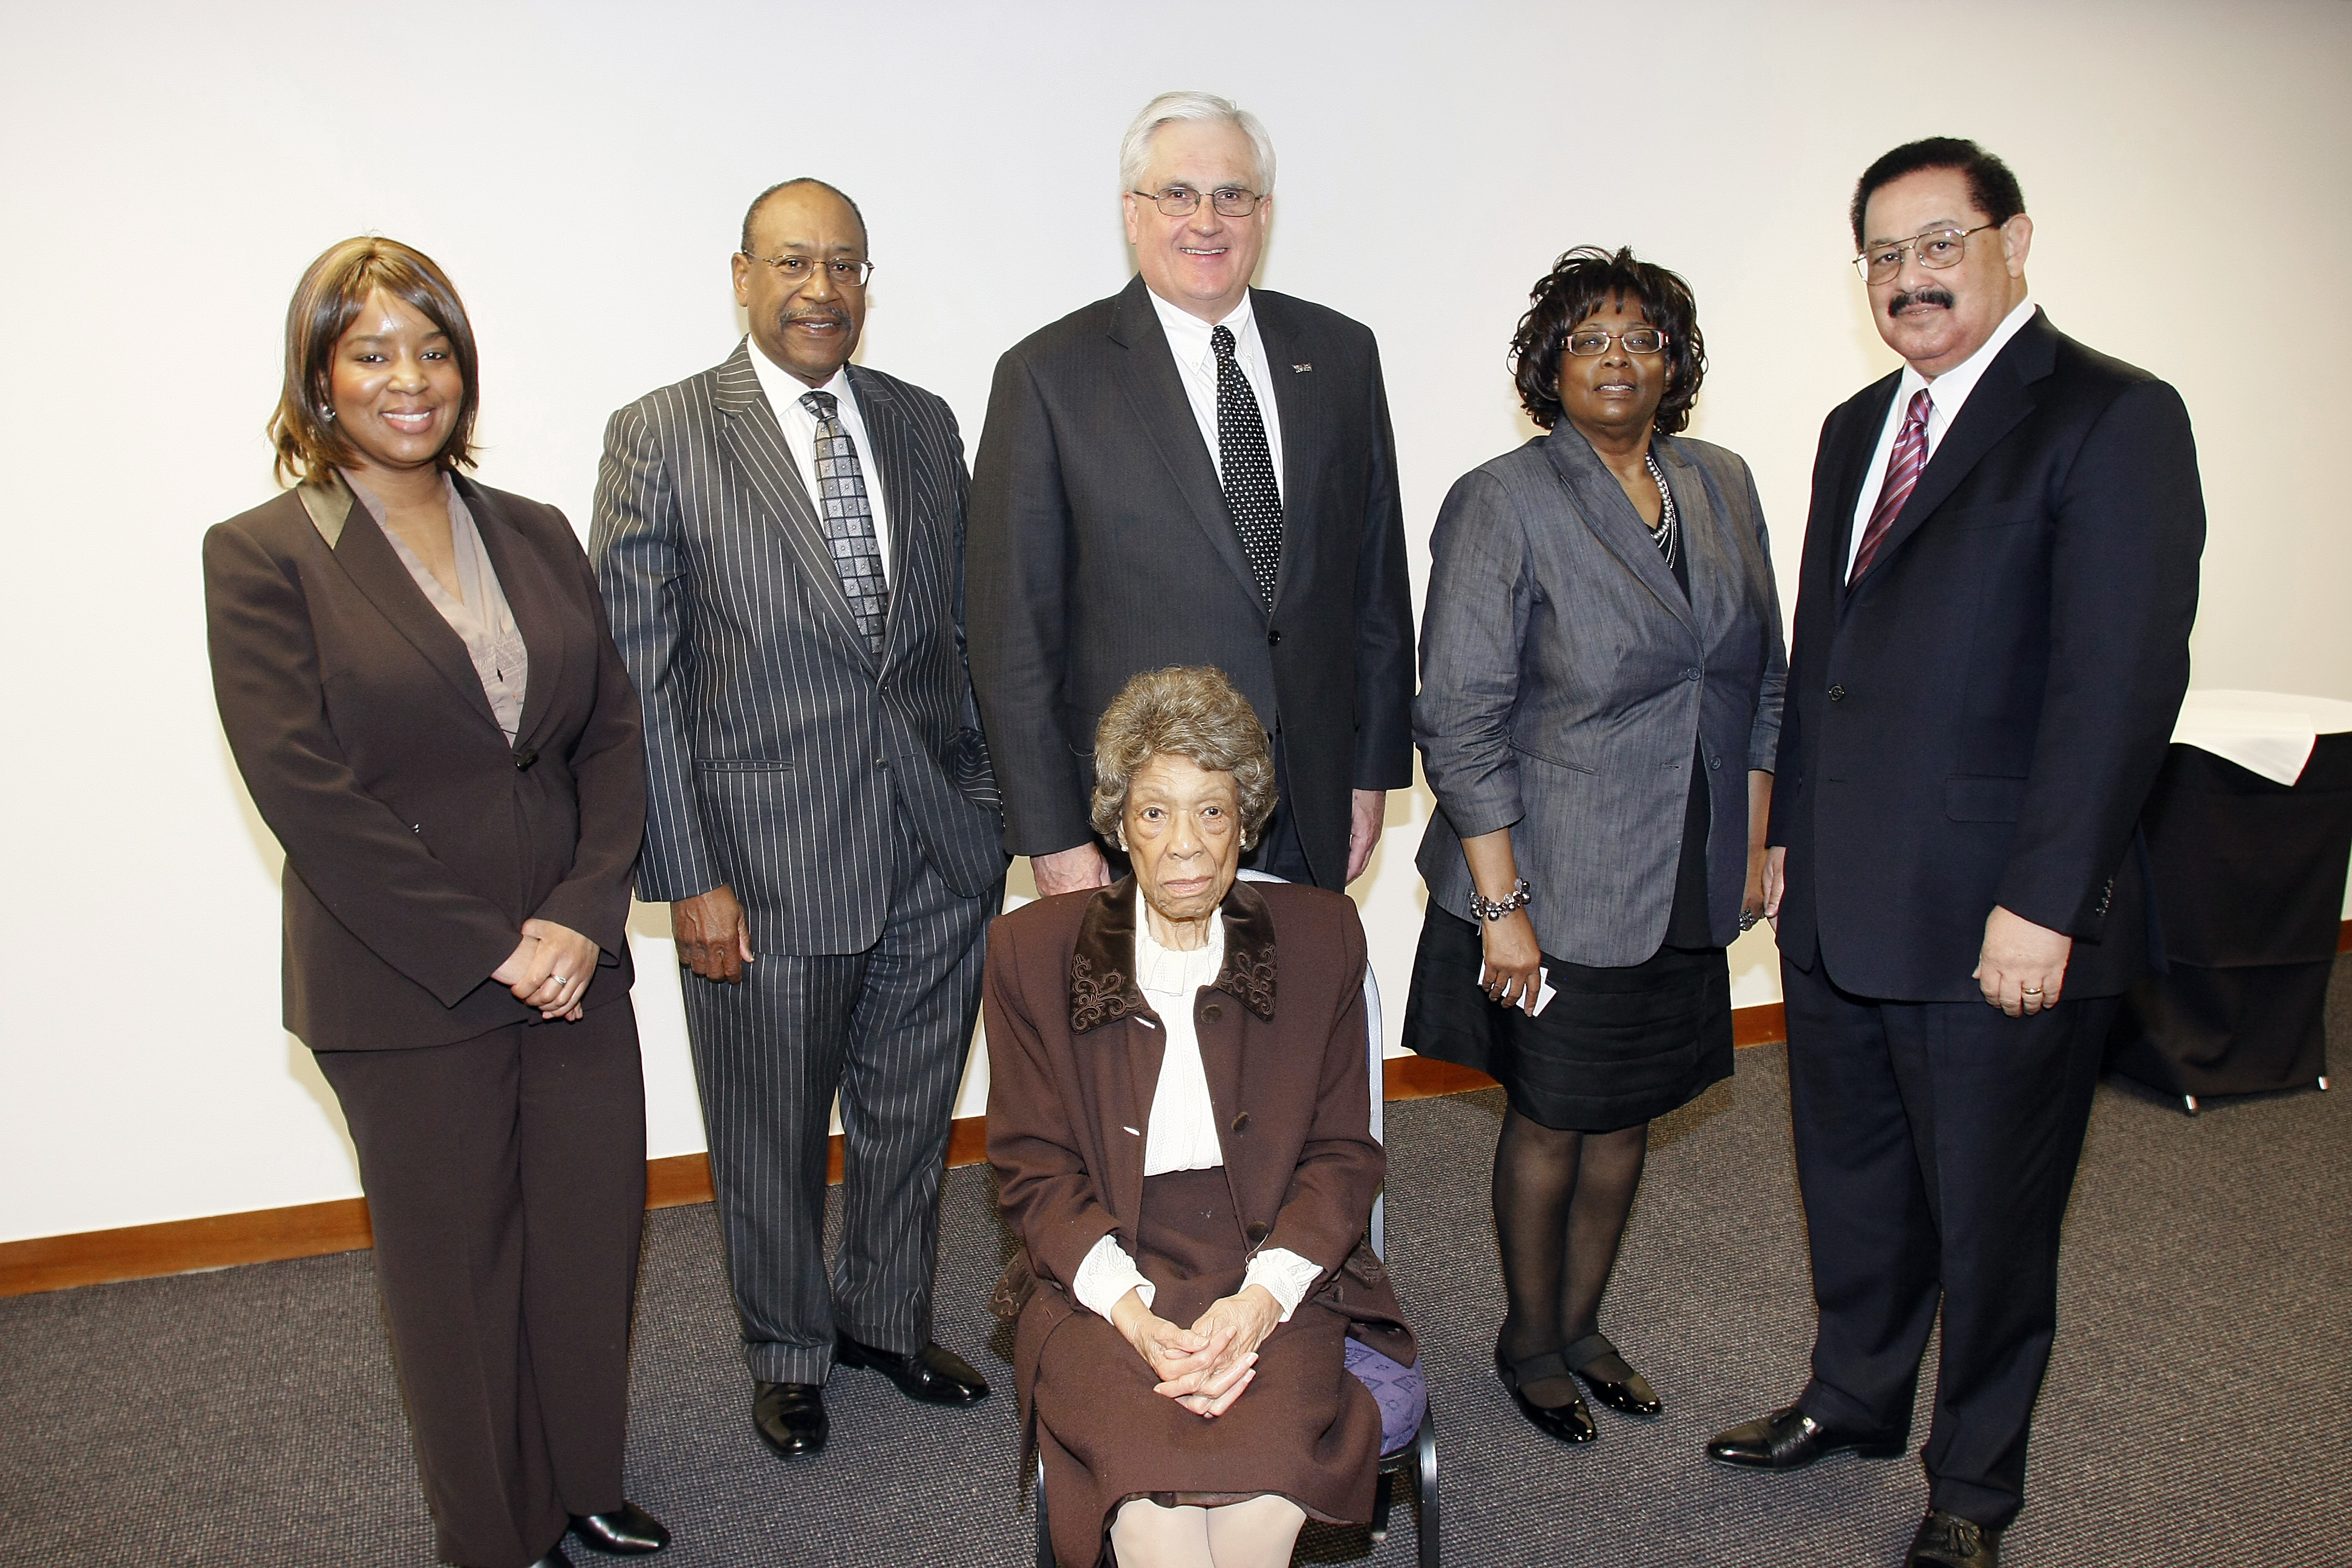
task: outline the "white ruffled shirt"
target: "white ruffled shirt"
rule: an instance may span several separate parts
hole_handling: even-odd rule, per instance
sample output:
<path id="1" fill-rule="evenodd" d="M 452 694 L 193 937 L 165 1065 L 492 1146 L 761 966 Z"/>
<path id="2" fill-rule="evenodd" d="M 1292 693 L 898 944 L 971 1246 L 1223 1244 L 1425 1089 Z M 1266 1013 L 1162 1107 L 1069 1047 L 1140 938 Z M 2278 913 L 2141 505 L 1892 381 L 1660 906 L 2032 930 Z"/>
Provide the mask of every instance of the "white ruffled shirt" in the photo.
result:
<path id="1" fill-rule="evenodd" d="M 1190 952 L 1166 948 L 1152 938 L 1139 896 L 1135 925 L 1137 984 L 1163 1026 L 1166 1042 L 1145 1135 L 1144 1173 L 1147 1177 L 1173 1172 L 1221 1168 L 1223 1162 L 1215 1113 L 1199 1047 L 1192 1007 L 1200 990 L 1213 984 L 1223 963 L 1224 936 L 1221 913 L 1211 913 L 1207 942 Z M 1147 1308 L 1153 1304 L 1157 1288 L 1142 1275 L 1115 1234 L 1103 1236 L 1084 1259 L 1071 1286 L 1080 1303 L 1106 1320 L 1130 1289 L 1137 1291 Z M 1286 1322 L 1323 1271 L 1318 1265 L 1284 1247 L 1263 1247 L 1250 1258 L 1242 1286 L 1261 1285 L 1276 1300 Z"/>

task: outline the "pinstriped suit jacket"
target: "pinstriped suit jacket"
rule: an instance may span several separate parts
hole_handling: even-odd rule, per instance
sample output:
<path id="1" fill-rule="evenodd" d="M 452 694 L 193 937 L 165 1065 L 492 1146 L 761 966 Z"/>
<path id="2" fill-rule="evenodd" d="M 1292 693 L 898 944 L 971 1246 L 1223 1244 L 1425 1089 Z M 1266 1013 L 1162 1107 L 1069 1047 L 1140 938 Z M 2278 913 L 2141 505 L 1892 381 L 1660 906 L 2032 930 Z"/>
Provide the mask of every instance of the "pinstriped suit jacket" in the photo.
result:
<path id="1" fill-rule="evenodd" d="M 968 482 L 956 422 L 942 399 L 892 376 L 855 365 L 848 371 L 873 449 L 859 458 L 887 502 L 893 568 L 883 652 L 873 656 L 851 617 L 817 514 L 756 377 L 748 338 L 718 367 L 652 394 L 612 416 L 600 467 L 590 548 L 618 646 L 645 701 L 651 795 L 638 896 L 669 902 L 728 883 L 745 907 L 757 952 L 813 954 L 860 952 L 878 940 L 887 910 L 899 807 L 927 858 L 954 890 L 971 897 L 988 891 L 1004 869 L 999 811 L 956 783 L 987 774 L 966 661 L 962 626 L 962 549 Z"/>

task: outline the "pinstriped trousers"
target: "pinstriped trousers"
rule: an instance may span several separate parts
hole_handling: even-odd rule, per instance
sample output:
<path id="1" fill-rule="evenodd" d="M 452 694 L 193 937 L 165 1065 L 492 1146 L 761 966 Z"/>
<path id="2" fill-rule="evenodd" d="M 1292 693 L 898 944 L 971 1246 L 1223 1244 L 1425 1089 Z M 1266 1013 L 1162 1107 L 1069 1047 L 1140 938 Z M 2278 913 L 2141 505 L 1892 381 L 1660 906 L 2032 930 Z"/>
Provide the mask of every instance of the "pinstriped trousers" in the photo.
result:
<path id="1" fill-rule="evenodd" d="M 1002 906 L 1003 884 L 968 899 L 947 886 L 900 819 L 894 836 L 892 894 L 880 939 L 865 952 L 835 955 L 760 954 L 737 985 L 684 975 L 686 1014 L 710 1153 L 712 1178 L 749 1372 L 756 1381 L 823 1384 L 830 1372 L 836 1330 L 877 1349 L 910 1353 L 929 1342 L 940 1183 L 952 1112 L 979 1005 L 986 926 Z M 830 1279 L 823 1250 L 831 1106 L 837 1089 L 845 1134 L 845 1222 Z"/>

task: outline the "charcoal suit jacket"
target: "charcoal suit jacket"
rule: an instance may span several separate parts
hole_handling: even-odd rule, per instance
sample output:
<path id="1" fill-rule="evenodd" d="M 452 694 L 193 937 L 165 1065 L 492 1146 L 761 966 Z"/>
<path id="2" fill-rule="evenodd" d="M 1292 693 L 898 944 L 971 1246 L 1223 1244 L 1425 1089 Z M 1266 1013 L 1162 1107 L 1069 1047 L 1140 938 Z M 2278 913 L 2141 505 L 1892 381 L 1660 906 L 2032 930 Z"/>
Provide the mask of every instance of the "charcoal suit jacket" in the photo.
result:
<path id="1" fill-rule="evenodd" d="M 583 933 L 601 950 L 583 1005 L 625 1005 L 633 976 L 625 927 L 646 803 L 639 703 L 607 630 L 594 582 L 571 526 L 554 507 L 457 479 L 530 655 L 519 739 L 508 742 L 461 638 L 425 596 L 371 516 L 341 484 L 293 490 L 208 531 L 203 551 L 212 671 L 222 725 L 257 808 L 284 849 L 284 1026 L 317 1051 L 444 1046 L 540 1017 L 489 976 L 517 948 L 523 920 L 541 917 Z"/>
<path id="2" fill-rule="evenodd" d="M 1414 673 L 1410 592 L 1391 435 L 1376 343 L 1367 328 L 1320 306 L 1259 289 L 1250 295 L 1274 384 L 1282 439 L 1284 538 L 1273 608 L 1260 596 L 1159 319 L 1140 279 L 1034 334 L 1000 360 L 974 473 L 970 576 L 973 675 L 991 748 L 1004 787 L 1005 847 L 1016 854 L 1049 854 L 1088 841 L 1094 733 L 1101 714 L 1132 674 L 1176 663 L 1220 668 L 1284 742 L 1294 821 L 1317 883 L 1337 889 L 1346 875 L 1351 788 L 1398 789 L 1412 784 L 1410 711 Z"/>
<path id="3" fill-rule="evenodd" d="M 963 636 L 963 521 L 968 481 L 954 418 L 942 399 L 893 376 L 853 364 L 848 374 L 873 450 L 858 454 L 868 483 L 880 486 L 892 538 L 884 647 L 872 653 L 847 605 L 819 517 L 759 382 L 748 337 L 723 363 L 618 410 L 607 424 L 590 546 L 618 645 L 644 697 L 651 801 L 638 894 L 648 901 L 676 901 L 728 883 L 746 910 L 755 952 L 802 954 L 859 952 L 879 941 L 891 894 L 895 843 L 902 826 L 950 889 L 968 897 L 990 892 L 1004 870 L 998 815 L 967 668 Z"/>
<path id="4" fill-rule="evenodd" d="M 1973 971 L 1994 905 L 2074 938 L 2066 994 L 2116 995 L 2161 958 L 2136 825 L 2186 691 L 2205 518 L 2189 416 L 2170 385 L 2065 337 L 2038 312 L 1990 363 L 1861 578 L 1844 583 L 1854 512 L 1894 395 L 1900 373 L 1876 383 L 1828 416 L 1820 439 L 1793 631 L 1769 831 L 1789 858 L 1778 931 L 1782 956 L 1809 972 L 1823 961 L 1838 986 L 1873 999 L 1981 1002 Z"/>

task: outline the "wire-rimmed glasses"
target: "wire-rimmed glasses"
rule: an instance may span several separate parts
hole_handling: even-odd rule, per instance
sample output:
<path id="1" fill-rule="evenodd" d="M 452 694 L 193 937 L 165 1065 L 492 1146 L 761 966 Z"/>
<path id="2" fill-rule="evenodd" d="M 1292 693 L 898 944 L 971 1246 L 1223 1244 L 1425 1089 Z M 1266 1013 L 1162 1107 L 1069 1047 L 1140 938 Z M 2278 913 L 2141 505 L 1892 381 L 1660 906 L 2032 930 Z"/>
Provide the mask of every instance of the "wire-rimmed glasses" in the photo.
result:
<path id="1" fill-rule="evenodd" d="M 1571 331 L 1565 342 L 1566 353 L 1578 357 L 1594 357 L 1606 353 L 1612 343 L 1621 344 L 1626 353 L 1645 356 L 1661 353 L 1667 343 L 1667 334 L 1661 329 L 1644 325 L 1628 328 L 1616 334 L 1593 327 L 1580 327 Z"/>
<path id="2" fill-rule="evenodd" d="M 1853 263 L 1867 284 L 1877 285 L 1892 280 L 1901 272 L 1906 251 L 1915 254 L 1921 267 L 1940 270 L 1956 265 L 1964 258 L 1966 239 L 1971 235 L 2000 226 L 1989 222 L 1968 229 L 1948 228 L 1928 231 L 1902 241 L 1872 247 L 1853 258 Z"/>
<path id="3" fill-rule="evenodd" d="M 1130 193 L 1154 204 L 1161 214 L 1173 217 L 1191 216 L 1197 211 L 1202 195 L 1190 187 L 1179 184 L 1166 187 L 1157 193 L 1136 190 Z M 1235 187 L 1220 187 L 1207 194 L 1213 211 L 1219 217 L 1238 218 L 1251 216 L 1266 198 L 1265 195 Z"/>
<path id="4" fill-rule="evenodd" d="M 803 256 L 763 257 L 746 251 L 741 253 L 747 259 L 763 264 L 772 268 L 782 282 L 794 289 L 805 283 L 814 273 L 818 259 Z M 869 279 L 874 265 L 870 261 L 835 258 L 824 261 L 827 278 L 837 288 L 851 289 L 862 289 Z"/>

